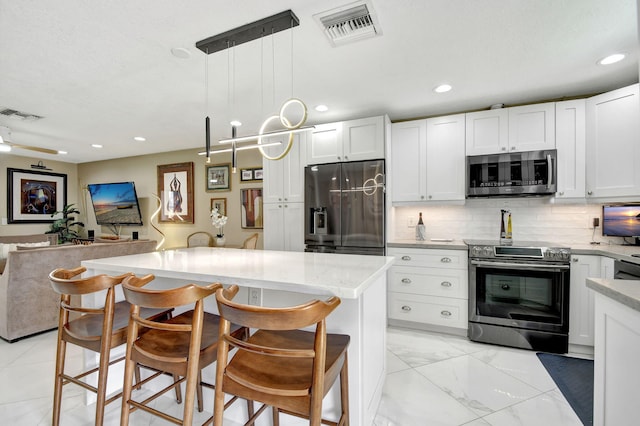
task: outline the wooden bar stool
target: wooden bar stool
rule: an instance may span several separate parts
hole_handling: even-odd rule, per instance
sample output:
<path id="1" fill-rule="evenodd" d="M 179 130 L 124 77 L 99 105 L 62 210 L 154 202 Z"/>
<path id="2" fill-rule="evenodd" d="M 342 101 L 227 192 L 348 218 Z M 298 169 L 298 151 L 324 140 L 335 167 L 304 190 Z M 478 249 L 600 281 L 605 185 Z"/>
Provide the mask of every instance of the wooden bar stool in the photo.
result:
<path id="1" fill-rule="evenodd" d="M 202 286 L 191 284 L 179 288 L 163 290 L 154 290 L 141 288 L 154 279 L 153 275 L 138 277 L 133 275 L 126 278 L 122 284 L 125 297 L 132 305 L 127 342 L 121 417 L 121 425 L 128 425 L 131 411 L 140 409 L 176 424 L 192 425 L 196 393 L 198 398 L 198 410 L 202 412 L 202 386 L 213 388 L 213 385 L 202 382 L 200 370 L 216 361 L 218 341 L 219 316 L 204 311 L 204 299 L 223 286 L 218 283 Z M 157 373 L 136 384 L 143 385 L 164 372 L 173 375 L 174 379 L 173 383 L 141 401 L 133 400 L 133 373 L 136 366 L 146 367 Z M 173 388 L 178 389 L 186 380 L 183 418 L 180 419 L 146 405 Z M 165 309 L 174 308 L 193 304 L 194 308 L 167 320 L 146 320 L 139 314 L 143 308 Z M 248 335 L 248 330 L 240 326 L 229 325 L 229 334 L 239 341 Z M 253 415 L 253 405 L 249 404 L 250 416 Z M 211 422 L 212 416 L 205 423 Z"/>
<path id="2" fill-rule="evenodd" d="M 98 275 L 86 278 L 76 278 L 87 269 L 80 267 L 71 270 L 57 269 L 50 273 L 49 279 L 54 290 L 61 295 L 57 345 L 53 414 L 52 425 L 59 425 L 62 391 L 63 386 L 70 383 L 78 385 L 97 394 L 95 425 L 102 425 L 105 405 L 119 398 L 121 393 L 106 399 L 106 391 L 109 366 L 124 359 L 124 356 L 110 362 L 110 350 L 125 343 L 130 306 L 126 301 L 115 303 L 115 288 L 128 274 L 117 276 Z M 67 342 L 99 353 L 99 366 L 74 376 L 65 374 L 65 359 Z M 103 308 L 95 308 L 81 307 L 80 296 L 107 290 Z M 146 318 L 167 318 L 171 316 L 171 309 L 146 309 L 140 314 Z M 81 379 L 98 371 L 97 386 L 93 386 Z"/>
<path id="3" fill-rule="evenodd" d="M 235 285 L 226 290 L 220 289 L 215 293 L 221 319 L 216 380 L 214 411 L 214 425 L 222 426 L 225 393 L 249 400 L 259 401 L 263 404 L 253 417 L 249 419 L 249 424 L 270 405 L 273 411 L 273 424 L 278 425 L 280 412 L 309 419 L 310 425 L 318 426 L 322 423 L 333 425 L 349 425 L 347 349 L 351 338 L 347 335 L 327 334 L 325 318 L 340 304 L 340 298 L 332 297 L 325 301 L 315 300 L 302 305 L 285 308 L 270 308 L 239 304 L 230 300 L 239 290 Z M 337 421 L 321 419 L 323 399 L 336 380 L 340 375 L 341 415 Z M 245 341 L 239 340 L 230 332 L 232 323 L 257 330 Z M 229 349 L 232 344 L 238 350 L 229 361 Z M 315 325 L 315 331 L 304 331 L 298 329 Z"/>

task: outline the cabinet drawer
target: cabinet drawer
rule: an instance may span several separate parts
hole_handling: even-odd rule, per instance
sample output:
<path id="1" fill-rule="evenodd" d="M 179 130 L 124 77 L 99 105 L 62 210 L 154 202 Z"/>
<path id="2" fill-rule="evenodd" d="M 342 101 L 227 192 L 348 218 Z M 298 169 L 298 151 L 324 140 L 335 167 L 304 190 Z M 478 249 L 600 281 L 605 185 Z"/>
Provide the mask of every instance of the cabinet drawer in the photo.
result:
<path id="1" fill-rule="evenodd" d="M 466 270 L 456 269 L 434 268 L 415 268 L 403 266 L 395 266 L 390 269 L 389 280 L 389 291 L 393 292 L 418 294 L 445 297 L 468 299 L 468 279 Z"/>
<path id="2" fill-rule="evenodd" d="M 395 265 L 400 266 L 431 267 L 454 269 L 468 269 L 467 260 L 467 251 L 461 250 L 442 250 L 420 249 L 392 248 L 388 248 L 388 255 L 395 256 L 396 260 Z"/>
<path id="3" fill-rule="evenodd" d="M 420 323 L 460 328 L 468 328 L 468 304 L 467 300 L 399 293 L 389 293 L 388 306 L 389 318 L 399 320 L 410 321 Z"/>

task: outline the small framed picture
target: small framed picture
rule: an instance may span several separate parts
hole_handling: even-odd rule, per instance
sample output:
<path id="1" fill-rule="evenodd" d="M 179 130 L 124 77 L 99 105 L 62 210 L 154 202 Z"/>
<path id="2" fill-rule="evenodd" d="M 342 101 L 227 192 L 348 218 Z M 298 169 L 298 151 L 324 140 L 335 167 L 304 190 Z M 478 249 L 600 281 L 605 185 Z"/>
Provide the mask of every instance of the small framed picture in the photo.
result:
<path id="1" fill-rule="evenodd" d="M 259 229 L 263 228 L 263 213 L 262 190 L 261 188 L 253 188 L 251 189 L 241 189 L 241 227 L 247 229 Z"/>
<path id="2" fill-rule="evenodd" d="M 228 199 L 224 198 L 211 198 L 211 201 L 210 210 L 217 208 L 219 213 L 222 215 L 227 216 L 226 200 Z"/>
<path id="3" fill-rule="evenodd" d="M 206 190 L 211 192 L 212 191 L 231 191 L 230 163 L 226 164 L 220 164 L 216 165 L 206 166 Z"/>
<path id="4" fill-rule="evenodd" d="M 241 173 L 240 178 L 241 182 L 246 182 L 263 181 L 263 168 L 253 168 L 241 169 Z"/>

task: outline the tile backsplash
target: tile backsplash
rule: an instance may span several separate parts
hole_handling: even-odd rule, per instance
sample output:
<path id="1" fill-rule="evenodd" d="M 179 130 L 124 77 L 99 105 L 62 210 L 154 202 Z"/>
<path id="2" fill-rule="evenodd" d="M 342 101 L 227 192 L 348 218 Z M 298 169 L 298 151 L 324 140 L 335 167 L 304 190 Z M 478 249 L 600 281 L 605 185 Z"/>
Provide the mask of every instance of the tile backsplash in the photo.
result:
<path id="1" fill-rule="evenodd" d="M 592 224 L 593 218 L 602 218 L 602 204 L 566 204 L 554 203 L 552 198 L 519 198 L 515 199 L 477 199 L 466 200 L 465 205 L 430 206 L 432 205 L 392 207 L 388 223 L 388 240 L 415 239 L 415 226 L 408 227 L 411 219 L 415 224 L 421 211 L 427 232 L 427 238 L 450 238 L 455 240 L 472 239 L 499 239 L 500 227 L 501 209 L 511 210 L 513 227 L 513 240 L 545 241 L 569 244 L 587 244 L 593 240 L 606 244 L 623 244 L 622 238 L 612 237 L 603 237 L 601 227 L 593 229 Z"/>

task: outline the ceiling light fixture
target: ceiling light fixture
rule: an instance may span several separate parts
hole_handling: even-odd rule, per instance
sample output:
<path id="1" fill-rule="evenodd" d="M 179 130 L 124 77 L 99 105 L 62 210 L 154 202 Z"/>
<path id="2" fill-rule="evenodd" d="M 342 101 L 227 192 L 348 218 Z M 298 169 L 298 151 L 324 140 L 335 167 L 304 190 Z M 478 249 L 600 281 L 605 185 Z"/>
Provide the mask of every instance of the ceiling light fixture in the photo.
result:
<path id="1" fill-rule="evenodd" d="M 90 145 L 94 148 L 98 148 L 97 149 L 103 148 L 103 145 L 97 144 L 92 144 Z"/>
<path id="2" fill-rule="evenodd" d="M 133 138 L 135 141 L 142 142 L 146 141 L 146 138 L 145 137 L 137 136 Z"/>
<path id="3" fill-rule="evenodd" d="M 608 56 L 598 61 L 598 64 L 603 65 L 609 65 L 622 61 L 626 56 L 625 54 L 621 53 L 617 53 Z"/>
<path id="4" fill-rule="evenodd" d="M 327 105 L 322 104 L 315 106 L 315 110 L 319 112 L 325 112 L 329 109 Z"/>
<path id="5" fill-rule="evenodd" d="M 293 131 L 301 129 L 307 118 L 307 109 L 305 103 L 293 97 L 293 33 L 291 39 L 291 76 L 292 98 L 285 102 L 281 107 L 279 115 L 272 115 L 263 122 L 258 135 L 237 138 L 236 132 L 239 125 L 232 121 L 232 138 L 220 142 L 223 143 L 231 143 L 232 161 L 232 171 L 235 172 L 236 166 L 236 151 L 240 149 L 235 143 L 251 140 L 258 140 L 254 147 L 259 149 L 261 154 L 265 159 L 278 160 L 285 157 L 292 147 L 293 139 Z M 231 91 L 230 87 L 234 86 L 232 115 L 235 108 L 235 77 L 232 85 L 229 81 L 231 77 L 230 64 L 231 47 L 258 39 L 262 40 L 265 35 L 274 34 L 281 31 L 294 28 L 299 25 L 299 19 L 290 9 L 278 14 L 259 20 L 197 42 L 195 46 L 207 55 L 224 49 L 228 49 L 228 98 Z M 286 130 L 282 130 L 285 134 L 289 134 L 289 141 L 286 147 L 280 155 L 272 157 L 265 152 L 262 137 L 273 133 L 265 131 L 267 125 L 277 119 Z M 292 124 L 284 115 L 285 110 L 292 104 L 298 104 L 302 109 L 302 118 L 296 124 Z M 209 139 L 209 122 L 207 117 L 207 138 L 205 150 L 206 154 L 223 152 L 223 150 L 211 150 Z M 235 69 L 235 51 L 234 56 L 234 71 Z"/>
<path id="6" fill-rule="evenodd" d="M 247 145 L 236 147 L 236 151 L 241 151 L 245 150 L 256 149 L 260 147 L 264 147 L 277 146 L 283 144 L 278 141 L 277 142 L 273 142 L 260 145 L 254 144 L 256 145 Z M 210 155 L 222 153 L 232 152 L 232 148 L 226 148 L 228 149 L 212 150 L 210 151 Z M 205 150 L 197 153 L 197 155 L 202 156 L 206 154 Z"/>
<path id="7" fill-rule="evenodd" d="M 444 93 L 449 91 L 452 90 L 452 86 L 448 84 L 441 84 L 433 89 L 434 92 L 439 93 Z"/>
<path id="8" fill-rule="evenodd" d="M 69 154 L 67 153 L 69 152 L 60 150 L 59 149 L 58 154 L 64 155 Z"/>

